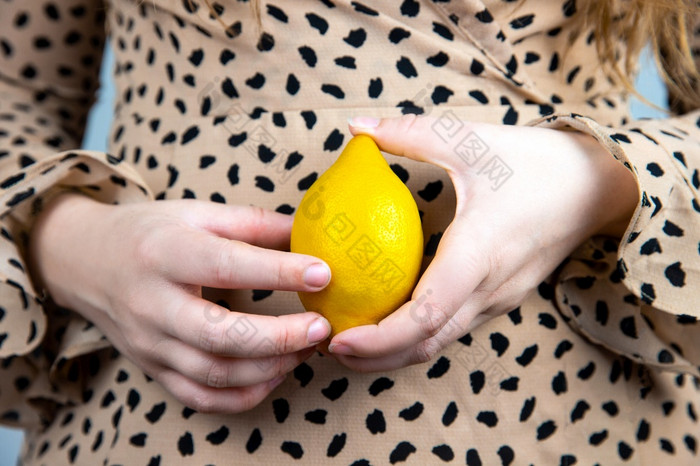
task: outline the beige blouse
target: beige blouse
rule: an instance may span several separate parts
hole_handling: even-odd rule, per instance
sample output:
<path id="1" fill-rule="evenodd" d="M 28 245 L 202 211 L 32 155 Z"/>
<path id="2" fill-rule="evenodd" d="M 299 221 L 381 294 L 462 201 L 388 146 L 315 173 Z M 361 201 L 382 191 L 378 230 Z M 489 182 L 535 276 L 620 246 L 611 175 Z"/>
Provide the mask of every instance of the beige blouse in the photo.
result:
<path id="1" fill-rule="evenodd" d="M 599 67 L 592 36 L 584 33 L 569 51 L 566 40 L 580 17 L 575 0 L 417 0 L 366 2 L 339 0 L 262 1 L 260 29 L 246 0 L 213 1 L 218 17 L 201 0 L 3 1 L 0 10 L 0 421 L 27 428 L 24 464 L 332 464 L 534 464 L 698 464 L 700 373 L 700 110 L 662 120 L 630 121 L 625 90 Z M 592 135 L 636 175 L 642 199 L 623 238 L 595 237 L 586 242 L 518 308 L 458 339 L 431 362 L 387 373 L 357 374 L 319 353 L 297 367 L 288 379 L 255 409 L 235 416 L 198 413 L 183 406 L 112 347 L 98 329 L 69 309 L 59 309 L 34 285 L 26 270 L 27 233 L 41 205 L 63 190 L 76 189 L 107 204 L 186 198 L 258 206 L 292 215 L 305 191 L 334 160 L 349 137 L 345 119 L 353 115 L 394 116 L 413 112 L 438 117 L 437 132 L 449 142 L 463 120 L 574 129 Z M 412 191 L 423 216 L 427 265 L 455 211 L 454 190 L 442 169 L 386 155 L 392 167 Z M 77 150 L 93 95 L 107 31 L 116 54 L 114 76 L 117 92 L 109 154 Z M 303 311 L 295 293 L 274 291 L 206 289 L 205 297 L 227 308 L 270 314 Z M 475 158 L 474 148 L 454 139 L 456 154 Z M 496 187 L 505 171 L 484 171 Z M 242 327 L 230 328 L 231 336 L 248 339 Z M 691 39 L 700 48 L 700 26 Z M 483 146 L 483 164 L 493 159 Z"/>

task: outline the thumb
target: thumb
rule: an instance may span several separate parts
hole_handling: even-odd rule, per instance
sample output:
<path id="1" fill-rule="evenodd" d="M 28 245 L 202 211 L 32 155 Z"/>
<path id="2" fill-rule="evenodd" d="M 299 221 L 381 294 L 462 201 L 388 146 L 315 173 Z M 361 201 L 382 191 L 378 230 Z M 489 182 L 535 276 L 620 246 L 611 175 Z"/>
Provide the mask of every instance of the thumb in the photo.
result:
<path id="1" fill-rule="evenodd" d="M 406 157 L 418 161 L 428 162 L 450 171 L 455 168 L 460 159 L 455 150 L 461 139 L 470 131 L 464 131 L 468 123 L 457 120 L 449 122 L 438 119 L 408 114 L 400 117 L 379 119 L 370 117 L 353 117 L 348 120 L 350 132 L 354 135 L 363 134 L 371 136 L 381 150 L 392 154 Z M 451 131 L 446 131 L 446 124 L 453 127 Z"/>

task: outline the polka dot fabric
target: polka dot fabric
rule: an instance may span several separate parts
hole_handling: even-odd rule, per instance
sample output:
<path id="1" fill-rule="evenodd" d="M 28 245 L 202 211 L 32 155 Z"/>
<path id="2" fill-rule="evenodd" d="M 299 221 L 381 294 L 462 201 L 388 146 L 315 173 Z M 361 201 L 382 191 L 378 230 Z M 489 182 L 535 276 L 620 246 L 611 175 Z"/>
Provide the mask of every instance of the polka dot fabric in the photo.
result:
<path id="1" fill-rule="evenodd" d="M 630 121 L 624 90 L 598 67 L 594 45 L 585 33 L 567 53 L 569 33 L 581 16 L 574 0 L 492 0 L 364 2 L 333 0 L 263 1 L 259 26 L 247 1 L 212 1 L 216 16 L 200 0 L 22 2 L 5 0 L 0 7 L 0 359 L 0 422 L 27 428 L 24 464 L 230 464 L 354 464 L 587 464 L 698 463 L 699 348 L 700 114 L 696 109 L 663 121 Z M 460 337 L 431 362 L 384 374 L 355 374 L 319 353 L 311 357 L 256 409 L 232 417 L 199 413 L 183 406 L 110 346 L 99 330 L 70 310 L 57 308 L 32 282 L 26 267 L 26 242 L 34 217 L 51 198 L 64 190 L 76 190 L 110 204 L 189 197 L 231 204 L 250 204 L 293 215 L 307 187 L 332 163 L 349 137 L 345 120 L 352 115 L 397 116 L 408 112 L 438 117 L 440 134 L 447 138 L 460 119 L 581 131 L 594 137 L 637 176 L 641 201 L 623 239 L 595 237 L 584 244 L 517 309 Z M 390 166 L 412 191 L 423 216 L 426 266 L 455 210 L 454 190 L 443 170 L 388 155 Z M 106 30 L 116 54 L 114 73 L 117 96 L 108 154 L 78 150 L 86 115 L 93 100 Z M 204 289 L 206 297 L 226 307 L 268 314 L 302 311 L 295 293 Z M 700 28 L 695 27 L 690 41 L 700 48 Z"/>

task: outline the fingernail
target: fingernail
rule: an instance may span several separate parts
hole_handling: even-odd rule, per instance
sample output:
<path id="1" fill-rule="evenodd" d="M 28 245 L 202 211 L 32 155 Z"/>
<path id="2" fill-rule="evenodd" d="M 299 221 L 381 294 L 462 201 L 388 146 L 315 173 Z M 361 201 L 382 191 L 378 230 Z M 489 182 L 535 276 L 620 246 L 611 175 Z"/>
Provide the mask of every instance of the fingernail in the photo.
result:
<path id="1" fill-rule="evenodd" d="M 330 270 L 327 265 L 323 264 L 313 264 L 306 269 L 303 276 L 304 283 L 309 286 L 316 287 L 323 287 L 329 283 L 330 279 Z"/>
<path id="2" fill-rule="evenodd" d="M 343 344 L 341 344 L 331 343 L 328 348 L 329 352 L 340 355 L 350 355 L 352 352 L 350 347 Z"/>
<path id="3" fill-rule="evenodd" d="M 375 128 L 380 124 L 380 119 L 372 117 L 361 116 L 355 117 L 348 118 L 348 124 L 354 127 L 359 128 L 366 128 L 368 129 Z"/>
<path id="4" fill-rule="evenodd" d="M 314 320 L 309 327 L 307 335 L 307 340 L 309 344 L 316 344 L 326 339 L 330 332 L 330 325 L 325 318 L 319 318 Z"/>
<path id="5" fill-rule="evenodd" d="M 281 375 L 273 379 L 268 382 L 268 388 L 271 390 L 275 388 L 279 385 L 286 379 L 286 375 Z"/>

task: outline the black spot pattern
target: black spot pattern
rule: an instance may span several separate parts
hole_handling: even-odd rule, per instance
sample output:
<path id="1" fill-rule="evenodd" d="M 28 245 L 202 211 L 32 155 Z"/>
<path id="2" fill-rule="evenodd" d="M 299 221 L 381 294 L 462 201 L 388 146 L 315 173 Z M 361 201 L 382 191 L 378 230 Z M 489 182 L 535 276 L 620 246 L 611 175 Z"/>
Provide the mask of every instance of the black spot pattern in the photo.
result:
<path id="1" fill-rule="evenodd" d="M 207 2 L 184 0 L 167 5 L 112 0 L 109 9 L 81 0 L 6 3 L 0 16 L 0 161 L 2 280 L 0 287 L 0 420 L 14 426 L 34 425 L 23 461 L 28 464 L 212 464 L 224 457 L 239 463 L 282 464 L 289 462 L 360 464 L 464 462 L 468 464 L 581 464 L 594 460 L 693 464 L 697 457 L 697 309 L 699 247 L 696 233 L 700 172 L 696 147 L 700 122 L 693 113 L 667 120 L 632 121 L 627 114 L 624 89 L 595 61 L 596 35 L 583 35 L 570 51 L 566 40 L 582 17 L 581 1 L 563 0 L 547 9 L 530 2 L 463 2 L 408 0 L 391 3 L 330 0 L 262 3 L 258 26 L 248 2 Z M 163 393 L 160 377 L 150 378 L 102 340 L 101 330 L 75 313 L 58 309 L 32 285 L 24 255 L 31 224 L 57 187 L 77 190 L 108 205 L 194 198 L 206 203 L 256 205 L 292 217 L 302 197 L 351 137 L 344 120 L 357 112 L 428 115 L 439 122 L 431 128 L 459 156 L 458 146 L 469 129 L 445 126 L 459 120 L 514 125 L 538 120 L 539 127 L 574 130 L 591 136 L 634 174 L 642 195 L 628 235 L 588 238 L 523 304 L 464 335 L 458 318 L 441 330 L 447 345 L 427 363 L 385 373 L 354 372 L 318 352 L 292 370 L 287 380 L 252 411 L 228 417 L 188 408 Z M 454 187 L 446 173 L 432 165 L 387 155 L 391 169 L 415 196 L 423 223 L 426 262 L 448 251 Z M 89 106 L 95 93 L 107 22 L 114 54 L 115 102 L 109 154 L 78 150 Z M 264 314 L 277 309 L 300 311 L 296 295 L 253 286 L 244 290 L 202 290 L 203 297 L 229 310 Z M 583 440 L 573 445 L 565 434 L 574 425 Z M 690 50 L 697 55 L 696 25 L 690 25 Z M 483 163 L 500 153 L 492 141 Z"/>

